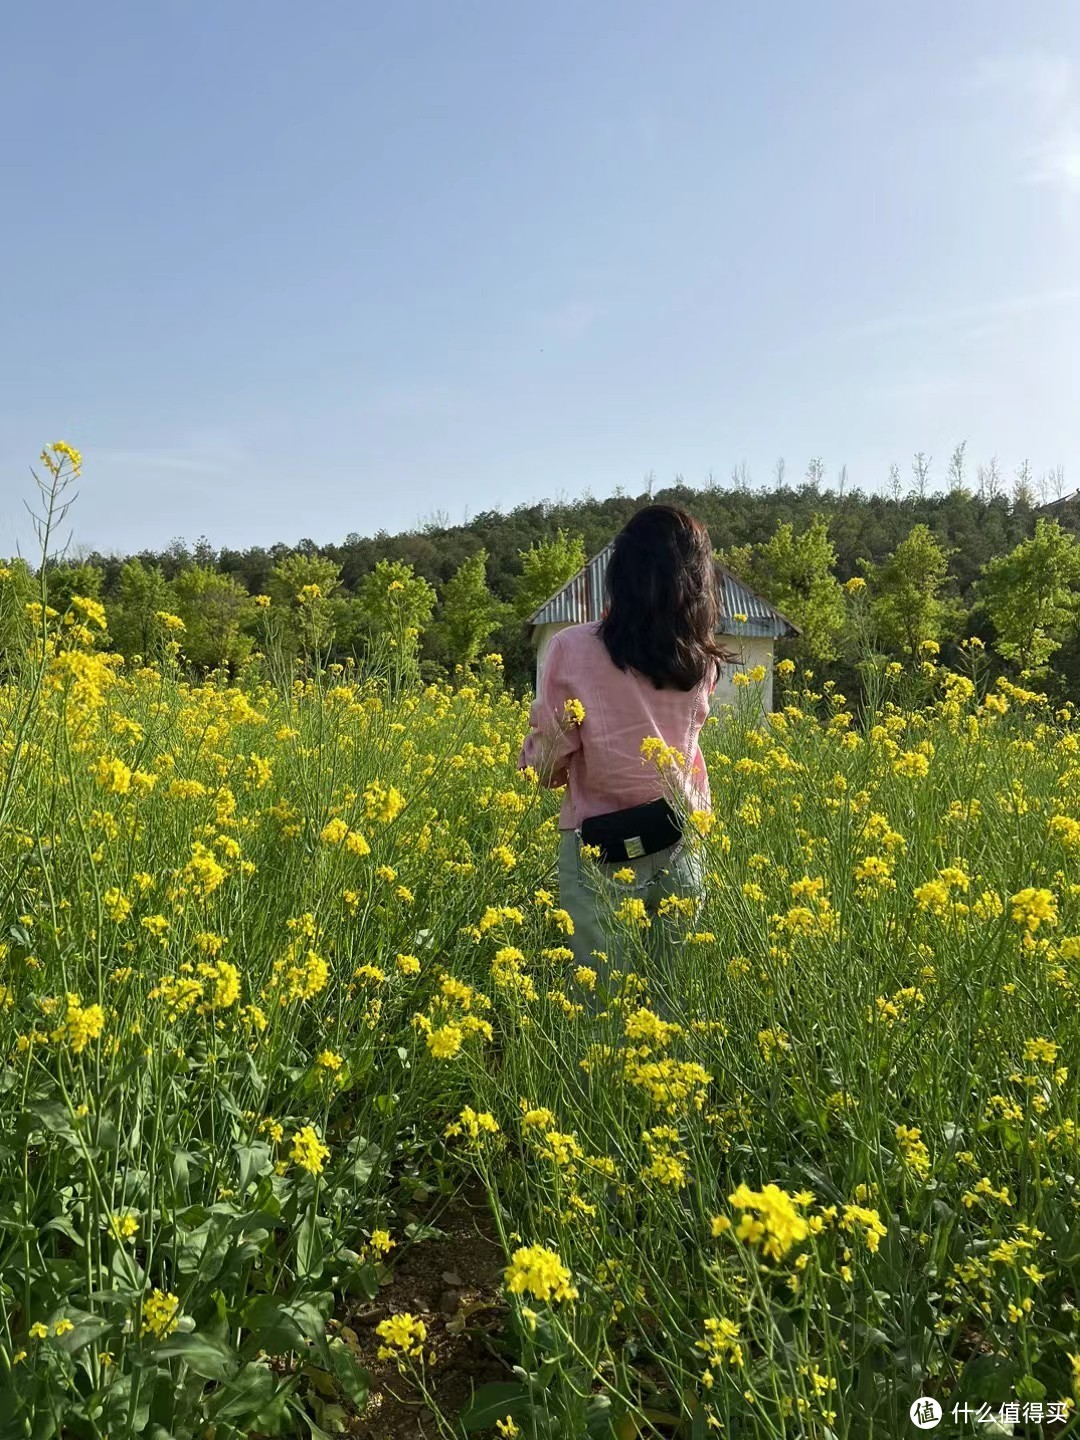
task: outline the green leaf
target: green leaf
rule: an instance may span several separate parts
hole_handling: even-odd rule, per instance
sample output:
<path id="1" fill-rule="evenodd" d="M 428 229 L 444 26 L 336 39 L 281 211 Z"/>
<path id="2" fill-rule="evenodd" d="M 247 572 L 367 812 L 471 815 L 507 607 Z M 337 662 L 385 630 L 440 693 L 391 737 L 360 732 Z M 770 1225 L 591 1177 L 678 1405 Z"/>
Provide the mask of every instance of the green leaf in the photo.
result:
<path id="1" fill-rule="evenodd" d="M 243 1310 L 243 1324 L 252 1332 L 250 1339 L 259 1348 L 273 1354 L 306 1351 L 308 1341 L 320 1343 L 324 1340 L 327 1320 L 333 1303 L 332 1293 L 324 1292 L 307 1301 L 287 1303 L 274 1296 L 260 1295 L 250 1300 Z"/>
<path id="2" fill-rule="evenodd" d="M 301 1418 L 308 1428 L 312 1440 L 332 1440 L 332 1436 L 318 1424 L 306 1408 L 295 1412 Z"/>
<path id="3" fill-rule="evenodd" d="M 641 1426 L 646 1425 L 656 1429 L 675 1431 L 679 1430 L 681 1423 L 679 1416 L 673 1413 L 645 1408 L 638 1412 L 629 1412 L 619 1421 L 616 1431 L 619 1440 L 634 1440 L 645 1433 Z"/>
<path id="4" fill-rule="evenodd" d="M 223 1341 L 208 1334 L 196 1333 L 174 1334 L 154 1347 L 154 1354 L 160 1358 L 180 1358 L 194 1374 L 209 1380 L 224 1380 L 236 1373 L 239 1367 L 239 1361 L 234 1349 Z"/>
<path id="5" fill-rule="evenodd" d="M 966 1363 L 961 1373 L 958 1393 L 960 1397 L 994 1405 L 1005 1403 L 1013 1398 L 1013 1387 L 1017 1364 L 1008 1357 L 982 1354 L 975 1357 Z"/>
<path id="6" fill-rule="evenodd" d="M 297 1233 L 296 1250 L 297 1275 L 302 1278 L 316 1278 L 322 1274 L 324 1253 L 318 1222 L 318 1218 L 313 1208 L 308 1211 L 300 1225 Z"/>
<path id="7" fill-rule="evenodd" d="M 0 1209 L 0 1229 L 11 1235 L 18 1241 L 31 1241 L 36 1238 L 38 1231 L 37 1226 L 28 1222 L 24 1219 L 21 1205 L 17 1208 L 11 1204 Z"/>
<path id="8" fill-rule="evenodd" d="M 237 1156 L 239 1172 L 239 1190 L 242 1195 L 254 1180 L 269 1172 L 272 1167 L 272 1149 L 266 1142 L 257 1141 L 249 1145 L 235 1145 L 235 1151 Z"/>
<path id="9" fill-rule="evenodd" d="M 586 1434 L 590 1440 L 614 1440 L 616 1433 L 613 1427 L 614 1419 L 610 1397 L 603 1394 L 591 1395 L 586 1407 Z"/>
<path id="10" fill-rule="evenodd" d="M 315 1412 L 314 1416 L 310 1414 L 306 1406 L 301 1408 L 294 1403 L 292 1407 L 293 1413 L 301 1418 L 307 1426 L 313 1440 L 332 1440 L 332 1436 L 345 1434 L 350 1428 L 350 1417 L 340 1404 L 322 1400 L 317 1396 L 311 1398 L 311 1405 Z"/>
<path id="11" fill-rule="evenodd" d="M 1016 1398 L 1022 1402 L 1039 1402 L 1045 1399 L 1047 1392 L 1046 1386 L 1032 1375 L 1025 1375 L 1019 1379 L 1015 1387 Z"/>
<path id="12" fill-rule="evenodd" d="M 294 1317 L 304 1336 L 313 1341 L 319 1341 L 325 1338 L 327 1324 L 333 1309 L 334 1300 L 332 1292 L 325 1291 L 312 1295 L 308 1300 L 291 1302 L 287 1308 L 289 1314 Z"/>
<path id="13" fill-rule="evenodd" d="M 122 1246 L 115 1246 L 110 1259 L 110 1270 L 113 1275 L 132 1291 L 143 1290 L 145 1283 L 145 1274 L 130 1252 Z"/>
<path id="14" fill-rule="evenodd" d="M 346 1170 L 346 1174 L 356 1181 L 357 1188 L 363 1188 L 371 1177 L 373 1166 L 372 1162 L 364 1156 L 358 1156 Z"/>
<path id="15" fill-rule="evenodd" d="M 242 1313 L 243 1326 L 251 1332 L 251 1341 L 255 1347 L 272 1354 L 283 1354 L 304 1349 L 305 1336 L 295 1319 L 277 1297 L 266 1295 L 257 1295 L 246 1304 Z"/>
<path id="16" fill-rule="evenodd" d="M 185 1151 L 177 1149 L 173 1152 L 171 1165 L 173 1179 L 178 1191 L 186 1196 L 189 1188 L 191 1166 L 196 1157 Z"/>
<path id="17" fill-rule="evenodd" d="M 358 1293 L 369 1299 L 373 1299 L 378 1295 L 380 1287 L 378 1273 L 374 1265 L 369 1262 L 361 1265 L 352 1267 L 345 1275 L 342 1288 L 346 1294 L 353 1294 Z"/>
<path id="18" fill-rule="evenodd" d="M 142 1435 L 149 1423 L 152 1386 L 147 1371 L 143 1370 L 140 1375 L 138 1397 L 133 1410 L 131 1405 L 133 1378 L 131 1374 L 121 1375 L 110 1385 L 105 1393 L 101 1412 L 97 1422 L 101 1434 L 125 1435 Z"/>
<path id="19" fill-rule="evenodd" d="M 68 1309 L 65 1316 L 74 1322 L 75 1328 L 57 1339 L 55 1343 L 63 1350 L 72 1355 L 99 1338 L 113 1328 L 113 1323 L 101 1316 L 89 1313 L 75 1311 Z"/>
<path id="20" fill-rule="evenodd" d="M 228 1308 L 226 1298 L 223 1292 L 219 1289 L 212 1292 L 211 1297 L 213 1307 L 213 1315 L 206 1320 L 204 1325 L 205 1333 L 223 1341 L 227 1340 L 230 1330 L 228 1319 Z"/>
<path id="21" fill-rule="evenodd" d="M 446 1239 L 446 1232 L 434 1225 L 412 1222 L 406 1226 L 404 1232 L 407 1238 L 413 1242 L 436 1239 Z"/>
<path id="22" fill-rule="evenodd" d="M 185 1207 L 175 1213 L 174 1218 L 178 1229 L 187 1232 L 195 1231 L 206 1224 L 210 1218 L 212 1213 L 203 1203 L 197 1203 Z"/>
<path id="23" fill-rule="evenodd" d="M 368 1371 L 362 1366 L 354 1353 L 344 1341 L 339 1338 L 333 1341 L 328 1348 L 332 1372 L 346 1398 L 358 1409 L 363 1409 L 367 1402 L 370 1386 L 370 1376 Z"/>
<path id="24" fill-rule="evenodd" d="M 265 1088 L 265 1081 L 252 1054 L 248 1052 L 246 1056 L 246 1061 L 248 1076 L 256 1096 L 261 1095 Z"/>
<path id="25" fill-rule="evenodd" d="M 279 1387 L 273 1397 L 251 1418 L 251 1433 L 270 1436 L 283 1435 L 291 1428 L 288 1423 L 290 1397 L 295 1386 L 295 1381 L 291 1380 Z"/>
<path id="26" fill-rule="evenodd" d="M 333 1434 L 345 1434 L 350 1428 L 350 1418 L 344 1407 L 336 1403 L 317 1401 L 318 1418 L 322 1426 L 329 1427 Z"/>
<path id="27" fill-rule="evenodd" d="M 28 1102 L 25 1108 L 26 1112 L 39 1120 L 47 1131 L 75 1142 L 76 1136 L 71 1121 L 71 1117 L 67 1106 L 58 1100 L 36 1099 Z"/>
<path id="28" fill-rule="evenodd" d="M 248 1426 L 251 1419 L 273 1400 L 277 1387 L 277 1380 L 267 1366 L 255 1363 L 247 1364 L 217 1392 L 212 1401 L 211 1411 L 216 1422 L 228 1420 L 236 1423 L 238 1429 Z"/>
<path id="29" fill-rule="evenodd" d="M 515 1419 L 526 1417 L 532 1409 L 532 1400 L 529 1386 L 519 1382 L 492 1382 L 481 1386 L 475 1391 L 469 1403 L 462 1411 L 459 1417 L 462 1426 L 467 1433 L 491 1428 L 500 1420 L 509 1416 Z"/>
<path id="30" fill-rule="evenodd" d="M 42 1226 L 43 1231 L 53 1231 L 63 1234 L 73 1242 L 77 1247 L 82 1248 L 84 1244 L 83 1238 L 75 1228 L 70 1218 L 65 1215 L 56 1215 Z"/>
<path id="31" fill-rule="evenodd" d="M 303 1364 L 300 1372 L 319 1397 L 336 1399 L 340 1390 L 330 1369 L 323 1369 L 313 1364 Z"/>
<path id="32" fill-rule="evenodd" d="M 114 1122 L 106 1117 L 101 1117 L 97 1124 L 94 1134 L 94 1142 L 101 1150 L 110 1151 L 118 1150 L 120 1145 L 120 1133 Z"/>

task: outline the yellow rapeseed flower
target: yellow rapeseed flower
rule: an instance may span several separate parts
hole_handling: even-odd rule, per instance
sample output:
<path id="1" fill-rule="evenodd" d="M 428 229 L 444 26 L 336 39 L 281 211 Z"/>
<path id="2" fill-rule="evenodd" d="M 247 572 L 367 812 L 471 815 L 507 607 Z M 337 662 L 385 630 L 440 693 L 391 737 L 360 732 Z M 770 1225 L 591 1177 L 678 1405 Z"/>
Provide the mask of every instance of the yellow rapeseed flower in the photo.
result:
<path id="1" fill-rule="evenodd" d="M 464 1039 L 464 1033 L 461 1026 L 455 1023 L 449 1023 L 439 1028 L 431 1031 L 426 1038 L 427 1047 L 434 1058 L 441 1060 L 449 1060 L 455 1058 L 461 1051 Z"/>
<path id="2" fill-rule="evenodd" d="M 155 1288 L 143 1303 L 142 1312 L 142 1330 L 160 1340 L 175 1332 L 178 1328 L 180 1303 L 178 1295 Z"/>
<path id="3" fill-rule="evenodd" d="M 760 1247 L 765 1255 L 775 1260 L 781 1260 L 790 1249 L 802 1242 L 811 1233 L 808 1222 L 801 1212 L 798 1201 L 803 1197 L 792 1196 L 774 1183 L 769 1183 L 760 1191 L 753 1191 L 741 1183 L 729 1197 L 729 1203 L 744 1212 L 734 1232 L 738 1239 Z"/>
<path id="4" fill-rule="evenodd" d="M 100 1037 L 105 1027 L 105 1012 L 99 1004 L 83 1006 L 78 994 L 68 993 L 63 1025 L 50 1037 L 56 1042 L 65 1042 L 75 1054 L 82 1054 L 92 1041 Z"/>
<path id="5" fill-rule="evenodd" d="M 329 1148 L 320 1141 L 312 1125 L 304 1125 L 293 1134 L 290 1158 L 300 1168 L 314 1175 L 321 1173 L 330 1154 Z"/>
<path id="6" fill-rule="evenodd" d="M 394 1359 L 400 1362 L 407 1358 L 422 1359 L 424 1344 L 427 1338 L 427 1328 L 423 1321 L 407 1312 L 401 1312 L 381 1321 L 376 1328 L 376 1335 L 383 1342 L 378 1352 L 378 1359 Z"/>
<path id="7" fill-rule="evenodd" d="M 575 1300 L 578 1292 L 571 1282 L 571 1273 L 564 1265 L 558 1253 L 542 1244 L 517 1248 L 505 1273 L 505 1283 L 510 1294 L 527 1295 L 544 1302 Z"/>
<path id="8" fill-rule="evenodd" d="M 1058 919 L 1057 901 L 1053 892 L 1044 888 L 1027 887 L 1012 896 L 1010 901 L 1013 921 L 1025 927 L 1027 931 L 1032 933 L 1038 930 L 1043 923 L 1050 927 L 1056 926 Z"/>

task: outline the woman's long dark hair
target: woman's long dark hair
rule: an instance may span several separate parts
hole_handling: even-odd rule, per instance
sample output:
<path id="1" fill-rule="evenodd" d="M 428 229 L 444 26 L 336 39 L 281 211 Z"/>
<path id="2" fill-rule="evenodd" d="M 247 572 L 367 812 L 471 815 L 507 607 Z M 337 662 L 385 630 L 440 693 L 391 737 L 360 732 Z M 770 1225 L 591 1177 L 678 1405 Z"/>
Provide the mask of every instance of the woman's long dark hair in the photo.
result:
<path id="1" fill-rule="evenodd" d="M 732 659 L 713 636 L 723 611 L 715 573 L 711 541 L 704 525 L 676 506 L 652 504 L 636 513 L 615 539 L 605 578 L 608 608 L 598 630 L 612 660 L 622 671 L 631 668 L 650 678 L 657 688 L 670 687 L 688 691 L 716 673 L 717 666 Z"/>

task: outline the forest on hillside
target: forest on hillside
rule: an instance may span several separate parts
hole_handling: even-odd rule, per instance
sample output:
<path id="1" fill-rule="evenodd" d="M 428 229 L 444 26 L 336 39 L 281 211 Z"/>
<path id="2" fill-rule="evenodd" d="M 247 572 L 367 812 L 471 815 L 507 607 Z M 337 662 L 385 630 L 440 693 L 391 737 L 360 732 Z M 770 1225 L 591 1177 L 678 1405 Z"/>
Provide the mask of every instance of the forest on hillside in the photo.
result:
<path id="1" fill-rule="evenodd" d="M 60 613 L 76 594 L 100 602 L 107 620 L 107 644 L 126 656 L 149 655 L 166 638 L 176 644 L 177 626 L 165 636 L 163 615 L 182 621 L 181 650 L 197 670 L 236 666 L 270 647 L 294 660 L 317 650 L 328 659 L 362 658 L 393 633 L 427 679 L 449 674 L 494 650 L 503 655 L 507 680 L 518 689 L 531 683 L 532 663 L 526 617 L 615 534 L 635 510 L 650 502 L 678 503 L 705 522 L 720 558 L 804 629 L 794 653 L 816 664 L 819 677 L 857 685 L 856 665 L 869 653 L 916 661 L 925 647 L 939 646 L 947 660 L 957 643 L 974 635 L 997 666 L 1050 680 L 1063 694 L 1080 695 L 1080 498 L 1064 494 L 1063 478 L 1037 486 L 1023 466 L 1008 494 L 995 467 L 981 467 L 969 486 L 958 447 L 945 492 L 929 493 L 927 458 L 915 456 L 912 488 L 905 494 L 895 473 L 889 494 L 825 486 L 819 461 L 796 486 L 786 483 L 781 465 L 772 489 L 755 489 L 741 482 L 695 488 L 682 482 L 638 493 L 522 505 L 508 512 L 486 511 L 457 526 L 437 518 L 400 534 L 348 535 L 339 543 L 217 549 L 204 540 L 128 556 L 86 553 L 49 562 L 49 603 Z M 4 569 L 9 584 L 32 601 L 35 581 L 29 566 L 14 561 Z"/>

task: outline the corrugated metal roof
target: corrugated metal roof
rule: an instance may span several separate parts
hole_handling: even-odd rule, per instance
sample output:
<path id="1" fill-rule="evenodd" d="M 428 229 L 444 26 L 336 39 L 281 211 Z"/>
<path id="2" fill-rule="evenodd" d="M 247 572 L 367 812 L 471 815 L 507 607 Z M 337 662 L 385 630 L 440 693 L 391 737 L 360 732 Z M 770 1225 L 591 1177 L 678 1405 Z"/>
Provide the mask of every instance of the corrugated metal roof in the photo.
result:
<path id="1" fill-rule="evenodd" d="M 793 638 L 801 634 L 800 628 L 762 597 L 742 582 L 723 566 L 717 563 L 716 570 L 723 594 L 723 633 L 735 636 L 753 636 L 777 638 Z M 745 621 L 738 621 L 733 617 L 745 615 Z"/>
<path id="2" fill-rule="evenodd" d="M 604 602 L 604 582 L 607 565 L 613 548 L 610 542 L 598 555 L 593 558 L 530 617 L 529 623 L 533 625 L 549 623 L 586 623 L 601 619 Z"/>
<path id="3" fill-rule="evenodd" d="M 612 548 L 612 541 L 530 617 L 529 625 L 590 623 L 600 620 L 604 605 L 604 579 Z M 781 638 L 797 636 L 800 630 L 774 607 L 731 574 L 724 566 L 716 564 L 717 577 L 722 589 L 724 619 L 721 633 L 732 636 Z M 746 616 L 737 621 L 734 616 Z"/>
<path id="4" fill-rule="evenodd" d="M 1043 503 L 1035 508 L 1035 513 L 1040 514 L 1075 505 L 1080 501 L 1080 489 L 1071 493 Z"/>

